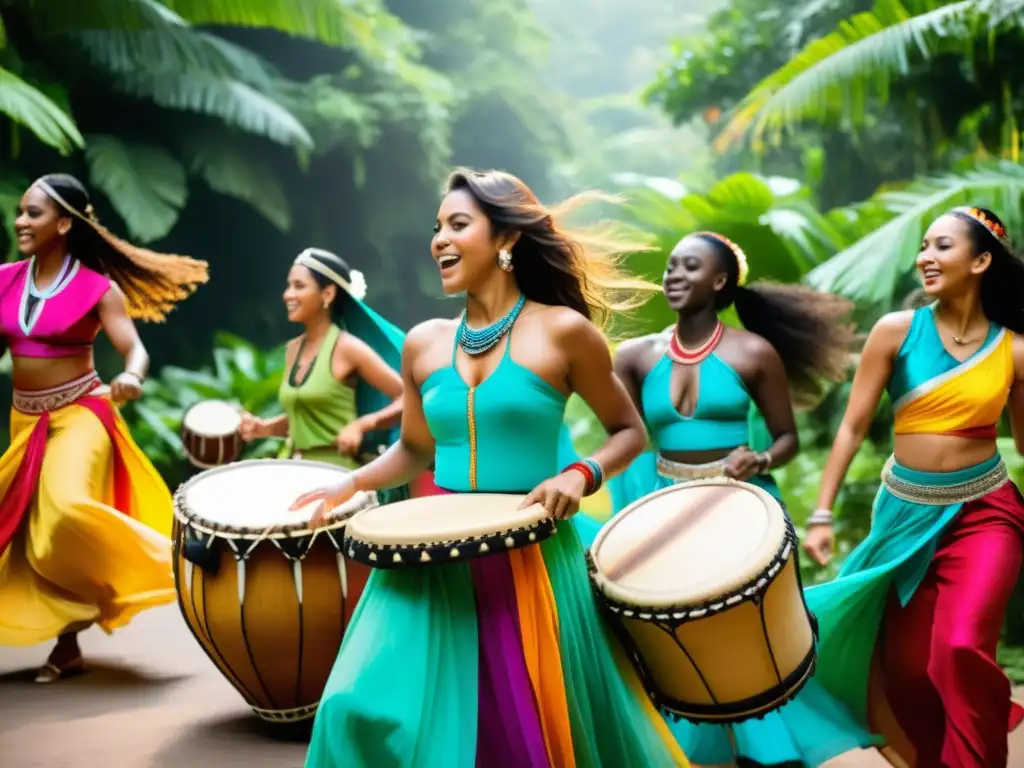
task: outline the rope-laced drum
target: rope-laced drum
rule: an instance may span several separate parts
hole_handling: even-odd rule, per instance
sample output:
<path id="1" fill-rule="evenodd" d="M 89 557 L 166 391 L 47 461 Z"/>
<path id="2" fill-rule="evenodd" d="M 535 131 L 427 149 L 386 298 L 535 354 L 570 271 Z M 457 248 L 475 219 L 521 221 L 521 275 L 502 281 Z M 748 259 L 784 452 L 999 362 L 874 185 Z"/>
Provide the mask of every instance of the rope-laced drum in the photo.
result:
<path id="1" fill-rule="evenodd" d="M 342 543 L 346 522 L 354 513 L 376 505 L 376 495 L 359 493 L 350 501 L 332 511 L 328 525 L 313 531 L 308 524 L 315 505 L 293 513 L 288 507 L 303 491 L 337 482 L 346 469 L 322 463 L 296 460 L 252 460 L 204 471 L 180 486 L 175 495 L 175 578 L 181 612 L 199 644 L 260 718 L 281 724 L 313 718 L 348 623 L 371 571 L 343 556 Z"/>
<path id="2" fill-rule="evenodd" d="M 236 461 L 242 453 L 243 441 L 240 434 L 241 414 L 238 408 L 220 400 L 206 400 L 194 404 L 184 414 L 181 427 L 181 438 L 186 457 L 193 466 L 203 469 L 221 466 Z"/>
<path id="3" fill-rule="evenodd" d="M 447 494 L 406 500 L 366 510 L 352 519 L 345 532 L 345 549 L 350 558 L 376 568 L 413 567 L 457 562 L 536 544 L 555 533 L 555 524 L 539 503 L 524 509 L 518 508 L 525 497 L 520 495 L 474 493 L 470 494 Z"/>
<path id="4" fill-rule="evenodd" d="M 800 690 L 812 674 L 816 658 L 815 623 L 804 602 L 797 557 L 797 539 L 792 525 L 777 500 L 755 485 L 719 478 L 688 482 L 658 491 L 630 505 L 602 527 L 588 554 L 591 578 L 600 600 L 607 606 L 653 700 L 669 713 L 697 722 L 728 724 L 759 717 L 782 706 Z"/>

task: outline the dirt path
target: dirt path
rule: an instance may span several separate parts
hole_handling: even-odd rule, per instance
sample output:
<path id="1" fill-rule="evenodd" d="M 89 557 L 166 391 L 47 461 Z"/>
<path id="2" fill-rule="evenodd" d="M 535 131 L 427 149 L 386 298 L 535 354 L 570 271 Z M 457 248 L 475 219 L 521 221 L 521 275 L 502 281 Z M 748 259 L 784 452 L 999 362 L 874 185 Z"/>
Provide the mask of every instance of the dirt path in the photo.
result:
<path id="1" fill-rule="evenodd" d="M 47 687 L 32 683 L 35 668 L 45 660 L 49 647 L 0 650 L 0 763 L 7 768 L 302 768 L 305 745 L 278 741 L 266 734 L 230 685 L 215 670 L 188 632 L 175 605 L 145 613 L 111 638 L 93 629 L 82 636 L 82 645 L 90 664 L 90 673 Z M 1024 728 L 1011 736 L 1011 768 L 1024 768 Z M 877 764 L 850 755 L 829 767 L 864 768 Z"/>

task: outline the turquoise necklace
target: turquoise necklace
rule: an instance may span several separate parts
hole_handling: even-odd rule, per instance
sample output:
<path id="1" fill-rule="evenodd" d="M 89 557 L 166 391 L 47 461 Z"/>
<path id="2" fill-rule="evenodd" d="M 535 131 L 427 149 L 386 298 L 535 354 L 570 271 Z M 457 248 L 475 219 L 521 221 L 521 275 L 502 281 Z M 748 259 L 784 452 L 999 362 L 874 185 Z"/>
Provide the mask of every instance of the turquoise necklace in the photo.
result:
<path id="1" fill-rule="evenodd" d="M 480 355 L 494 347 L 508 332 L 518 317 L 526 301 L 525 296 L 521 295 L 514 307 L 501 319 L 483 329 L 475 330 L 468 327 L 465 313 L 461 321 L 457 334 L 459 346 L 468 354 L 472 356 Z"/>

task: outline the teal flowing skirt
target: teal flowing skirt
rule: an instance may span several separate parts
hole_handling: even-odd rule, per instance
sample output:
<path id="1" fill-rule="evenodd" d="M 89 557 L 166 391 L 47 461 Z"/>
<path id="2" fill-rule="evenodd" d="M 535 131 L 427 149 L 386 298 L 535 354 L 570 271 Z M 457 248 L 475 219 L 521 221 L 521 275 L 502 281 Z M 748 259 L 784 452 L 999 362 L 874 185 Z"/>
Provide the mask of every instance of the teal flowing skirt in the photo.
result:
<path id="1" fill-rule="evenodd" d="M 695 724 L 685 720 L 668 719 L 669 728 L 688 757 L 697 764 L 731 763 L 738 755 L 766 766 L 795 762 L 810 766 L 817 766 L 847 751 L 877 743 L 877 739 L 861 726 L 844 703 L 827 692 L 813 677 L 794 700 L 762 718 L 730 726 Z M 634 461 L 627 471 L 610 481 L 613 508 L 617 511 L 653 492 L 676 484 L 674 480 L 659 475 L 656 470 L 656 453 L 647 452 Z M 592 544 L 602 524 L 580 514 L 578 527 L 586 547 Z M 782 503 L 780 491 L 770 475 L 752 477 L 748 482 L 761 487 Z M 730 740 L 730 730 L 736 744 L 735 752 Z"/>
<path id="2" fill-rule="evenodd" d="M 455 564 L 373 572 L 355 612 L 321 700 L 306 761 L 307 768 L 471 768 L 475 765 L 570 766 L 604 768 L 687 765 L 684 755 L 642 689 L 635 672 L 603 620 L 586 573 L 584 551 L 574 525 L 562 523 L 554 536 L 535 546 Z"/>

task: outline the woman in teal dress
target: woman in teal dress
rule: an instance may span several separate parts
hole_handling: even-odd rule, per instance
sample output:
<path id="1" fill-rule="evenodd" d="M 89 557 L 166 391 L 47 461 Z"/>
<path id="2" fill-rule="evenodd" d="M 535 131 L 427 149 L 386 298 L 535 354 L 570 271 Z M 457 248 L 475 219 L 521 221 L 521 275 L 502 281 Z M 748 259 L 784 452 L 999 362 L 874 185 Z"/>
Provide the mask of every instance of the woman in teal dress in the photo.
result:
<path id="1" fill-rule="evenodd" d="M 1000 768 L 1008 764 L 1007 730 L 1022 723 L 1024 710 L 1010 701 L 1010 683 L 995 658 L 1004 615 L 1024 563 L 1024 502 L 997 450 L 997 423 L 1008 412 L 1018 453 L 1024 451 L 1024 263 L 1012 253 L 1010 239 L 999 217 L 989 210 L 964 206 L 939 217 L 927 230 L 916 262 L 930 306 L 887 315 L 876 323 L 865 344 L 847 408 L 824 470 L 818 502 L 804 546 L 823 565 L 832 553 L 832 508 L 848 468 L 866 434 L 884 392 L 892 403 L 895 433 L 894 454 L 884 469 L 868 536 L 848 557 L 836 580 L 807 590 L 806 600 L 821 622 L 817 681 L 887 740 L 887 752 L 919 768 Z"/>
<path id="2" fill-rule="evenodd" d="M 644 693 L 639 680 L 598 609 L 588 580 L 583 547 L 573 525 L 559 525 L 557 533 L 540 544 L 458 563 L 403 570 L 375 570 L 348 630 L 319 708 L 306 763 L 309 768 L 388 766 L 463 768 L 484 765 L 583 767 L 686 766 L 686 758 Z M 304 494 L 295 507 L 323 499 L 314 520 L 358 491 L 403 484 L 434 460 L 436 484 L 450 493 L 522 493 L 561 520 L 575 514 L 582 499 L 635 458 L 645 445 L 642 421 L 613 372 L 607 343 L 594 323 L 636 303 L 611 301 L 647 285 L 621 276 L 598 236 L 582 241 L 559 226 L 560 212 L 547 210 L 521 181 L 505 173 L 459 171 L 451 176 L 436 220 L 432 251 L 444 292 L 468 296 L 461 320 L 431 320 L 410 331 L 402 354 L 405 397 L 401 438 L 383 457 L 360 469 L 337 486 Z M 566 400 L 573 391 L 585 399 L 611 436 L 593 456 L 566 467 L 559 463 Z"/>
<path id="3" fill-rule="evenodd" d="M 688 480 L 726 476 L 755 484 L 784 502 L 768 469 L 784 465 L 796 455 L 798 444 L 791 397 L 804 404 L 819 398 L 823 381 L 844 379 L 853 337 L 846 318 L 852 305 L 847 301 L 802 286 L 747 283 L 749 269 L 746 255 L 737 245 L 718 233 L 702 232 L 683 237 L 668 256 L 663 281 L 664 297 L 679 319 L 670 330 L 626 342 L 616 351 L 615 368 L 645 420 L 655 450 L 643 453 L 625 472 L 610 482 L 614 513 L 655 491 Z M 838 754 L 872 742 L 868 733 L 856 725 L 840 705 L 811 683 L 800 700 L 775 713 L 727 728 L 678 720 L 670 725 L 687 755 L 699 764 L 727 764 L 741 756 L 765 766 L 795 762 L 814 767 Z M 743 329 L 725 326 L 718 314 L 734 306 Z M 590 523 L 584 539 L 590 541 L 600 526 Z"/>
<path id="4" fill-rule="evenodd" d="M 241 431 L 244 440 L 274 437 L 287 438 L 283 456 L 323 462 L 353 469 L 375 458 L 397 439 L 402 407 L 402 383 L 399 371 L 404 333 L 365 304 L 366 282 L 360 271 L 352 270 L 341 257 L 322 249 L 308 248 L 297 256 L 289 271 L 284 299 L 289 321 L 304 325 L 304 333 L 287 344 L 284 375 L 278 395 L 284 414 L 267 419 L 244 413 Z M 409 497 L 407 485 L 385 492 L 383 502 Z"/>

